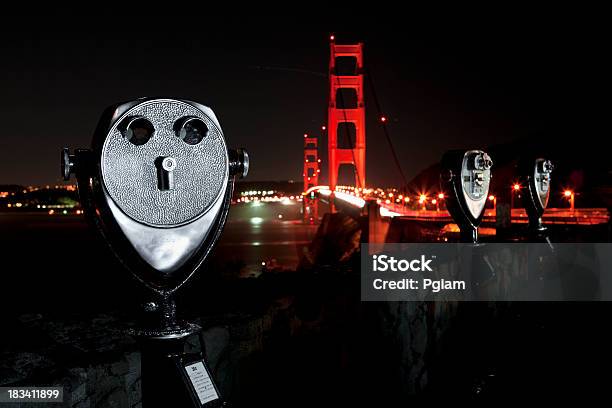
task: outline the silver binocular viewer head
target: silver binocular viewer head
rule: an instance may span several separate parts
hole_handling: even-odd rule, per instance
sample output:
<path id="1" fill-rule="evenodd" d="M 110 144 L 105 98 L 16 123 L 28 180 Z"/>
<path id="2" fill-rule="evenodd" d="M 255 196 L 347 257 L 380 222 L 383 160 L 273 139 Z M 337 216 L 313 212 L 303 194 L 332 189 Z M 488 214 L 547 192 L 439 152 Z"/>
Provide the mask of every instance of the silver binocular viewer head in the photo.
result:
<path id="1" fill-rule="evenodd" d="M 477 229 L 480 224 L 484 212 L 489 190 L 491 178 L 492 159 L 487 153 L 481 150 L 455 150 L 445 153 L 441 162 L 441 187 L 447 198 L 447 209 L 461 230 L 462 241 L 477 242 Z"/>
<path id="2" fill-rule="evenodd" d="M 553 163 L 549 160 L 543 157 L 530 155 L 520 160 L 519 165 L 519 175 L 522 185 L 527 186 L 527 191 L 523 198 L 523 203 L 529 219 L 529 224 L 531 229 L 537 231 L 543 231 L 546 229 L 542 223 L 542 216 L 548 204 L 551 187 L 551 174 L 554 169 Z"/>
<path id="3" fill-rule="evenodd" d="M 242 149 L 228 150 L 221 127 L 214 113 L 210 108 L 194 102 L 174 99 L 145 98 L 112 106 L 105 111 L 95 131 L 91 149 L 78 149 L 71 153 L 67 148 L 62 151 L 62 174 L 66 180 L 74 173 L 77 179 L 80 198 L 86 213 L 92 219 L 122 263 L 143 283 L 158 293 L 171 293 L 183 284 L 203 262 L 218 239 L 226 219 L 236 178 L 244 177 L 248 172 L 249 162 L 247 153 Z"/>

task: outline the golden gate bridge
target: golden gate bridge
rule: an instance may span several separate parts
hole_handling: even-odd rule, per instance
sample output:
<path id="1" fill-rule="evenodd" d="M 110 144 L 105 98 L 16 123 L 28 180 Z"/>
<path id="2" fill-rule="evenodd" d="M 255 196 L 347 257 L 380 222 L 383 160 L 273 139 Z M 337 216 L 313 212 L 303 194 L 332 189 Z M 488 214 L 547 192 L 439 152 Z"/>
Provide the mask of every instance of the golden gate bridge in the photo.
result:
<path id="1" fill-rule="evenodd" d="M 386 189 L 366 186 L 366 138 L 364 88 L 364 72 L 363 43 L 351 44 L 337 44 L 335 36 L 330 35 L 329 87 L 327 117 L 327 123 L 320 128 L 322 132 L 327 131 L 328 186 L 320 184 L 322 159 L 319 154 L 319 138 L 308 133 L 304 134 L 303 207 L 304 222 L 315 223 L 319 218 L 319 200 L 323 199 L 329 206 L 330 211 L 334 212 L 339 204 L 364 211 L 373 206 L 382 218 L 402 217 L 415 220 L 453 223 L 452 219 L 445 207 L 445 195 L 441 192 L 428 193 L 424 192 L 408 193 L 407 182 L 396 154 L 387 127 L 387 118 L 382 111 L 370 76 L 370 83 L 380 124 L 391 149 L 392 156 L 403 182 L 403 187 Z M 596 225 L 608 223 L 610 218 L 607 208 L 575 208 L 575 191 L 567 189 L 559 193 L 568 202 L 568 208 L 546 208 L 542 219 L 548 224 Z M 513 208 L 515 195 L 519 195 L 523 187 L 519 183 L 513 182 L 507 186 L 511 200 L 507 217 L 509 222 L 519 224 L 529 222 L 524 208 Z M 497 204 L 498 197 L 492 194 L 488 198 L 489 204 L 484 213 L 483 224 L 494 225 L 498 217 Z M 340 165 L 351 165 L 354 170 L 355 185 L 337 185 Z M 348 72 L 339 72 L 338 67 L 340 59 L 353 61 Z M 346 136 L 348 146 L 338 143 L 343 130 Z M 352 103 L 347 103 L 346 92 L 352 93 Z"/>

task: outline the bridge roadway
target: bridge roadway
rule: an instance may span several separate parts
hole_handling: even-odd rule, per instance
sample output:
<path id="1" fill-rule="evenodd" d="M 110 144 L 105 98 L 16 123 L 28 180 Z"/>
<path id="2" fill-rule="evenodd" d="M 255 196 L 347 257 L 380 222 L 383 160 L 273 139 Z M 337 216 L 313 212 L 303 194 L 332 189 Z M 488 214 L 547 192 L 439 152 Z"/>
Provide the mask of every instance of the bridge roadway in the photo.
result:
<path id="1" fill-rule="evenodd" d="M 543 216 L 543 221 L 548 224 L 596 225 L 609 223 L 610 215 L 606 208 L 578 208 L 574 209 L 564 208 L 547 208 Z M 377 198 L 381 217 L 403 217 L 421 221 L 452 222 L 450 215 L 445 209 L 427 210 L 414 210 L 405 205 L 396 203 L 387 203 Z M 335 191 L 334 198 L 357 209 L 365 207 L 367 198 L 374 201 L 375 197 L 364 197 L 353 191 L 343 189 Z M 528 218 L 524 208 L 514 208 L 511 217 L 513 223 L 528 223 Z M 326 186 L 317 186 L 308 190 L 305 194 L 309 194 L 311 191 L 317 193 L 327 201 L 332 194 L 331 190 Z M 482 223 L 489 224 L 495 223 L 496 215 L 496 209 L 486 209 Z"/>

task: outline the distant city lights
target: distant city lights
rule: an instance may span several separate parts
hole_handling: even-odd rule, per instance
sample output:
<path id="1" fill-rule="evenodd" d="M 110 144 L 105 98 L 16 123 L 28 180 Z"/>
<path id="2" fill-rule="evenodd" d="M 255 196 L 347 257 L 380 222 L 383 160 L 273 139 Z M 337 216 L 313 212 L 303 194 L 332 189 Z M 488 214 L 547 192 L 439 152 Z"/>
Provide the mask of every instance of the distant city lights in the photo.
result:
<path id="1" fill-rule="evenodd" d="M 244 191 L 240 192 L 240 197 L 235 200 L 234 203 L 251 203 L 251 205 L 258 206 L 270 202 L 281 202 L 286 205 L 292 205 L 295 201 L 302 202 L 302 195 L 297 195 L 285 196 L 284 193 L 271 190 L 264 191 L 256 190 L 251 190 L 249 191 Z"/>
<path id="2" fill-rule="evenodd" d="M 382 187 L 362 187 L 346 185 L 338 185 L 333 192 L 336 199 L 361 208 L 365 207 L 367 201 L 372 201 L 379 204 L 385 214 L 398 213 L 409 215 L 413 211 L 446 211 L 446 195 L 438 189 L 426 189 L 412 190 L 404 188 Z M 84 211 L 79 205 L 76 194 L 57 194 L 52 190 L 61 190 L 65 192 L 76 192 L 76 185 L 47 185 L 45 186 L 29 186 L 13 189 L 3 188 L 0 192 L 0 208 L 13 212 L 21 211 L 26 212 L 35 211 L 60 218 L 64 215 L 83 215 Z M 328 186 L 317 185 L 321 175 L 321 169 L 315 169 L 310 184 L 317 184 L 303 193 L 291 195 L 292 187 L 286 192 L 263 188 L 239 191 L 233 199 L 232 204 L 248 204 L 254 207 L 264 206 L 268 203 L 277 203 L 289 206 L 301 206 L 304 201 L 309 204 L 308 200 L 333 195 Z M 562 203 L 561 207 L 570 208 L 573 212 L 576 198 L 580 202 L 581 193 L 576 193 L 570 185 L 557 192 L 557 200 Z M 505 184 L 510 187 L 512 204 L 523 194 L 523 188 L 527 188 L 519 179 Z M 289 213 L 279 209 L 265 217 L 277 222 L 286 222 Z M 489 215 L 494 214 L 496 209 L 496 195 L 491 193 L 485 197 L 491 202 Z M 256 225 L 263 223 L 264 219 L 260 217 L 246 218 L 251 224 Z M 69 200 L 58 200 L 55 198 L 64 196 Z M 312 137 L 308 133 L 304 133 L 304 137 Z M 326 131 L 326 126 L 322 124 L 321 129 Z M 47 197 L 46 190 L 53 194 Z M 321 159 L 316 158 L 317 163 L 321 163 Z M 40 191 L 35 194 L 29 194 L 35 191 Z M 312 158 L 306 161 L 314 162 Z"/>

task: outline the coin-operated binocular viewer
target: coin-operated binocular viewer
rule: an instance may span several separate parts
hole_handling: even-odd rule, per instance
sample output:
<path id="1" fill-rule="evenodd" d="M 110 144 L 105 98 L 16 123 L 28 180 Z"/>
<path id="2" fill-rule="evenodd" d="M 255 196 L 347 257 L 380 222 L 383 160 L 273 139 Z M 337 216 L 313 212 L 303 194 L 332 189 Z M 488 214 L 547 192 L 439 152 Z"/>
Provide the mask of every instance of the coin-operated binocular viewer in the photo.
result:
<path id="1" fill-rule="evenodd" d="M 203 361 L 193 363 L 188 369 L 181 353 L 184 344 L 179 340 L 202 330 L 198 325 L 178 320 L 173 295 L 196 271 L 210 253 L 219 238 L 227 217 L 235 180 L 246 175 L 249 167 L 248 154 L 242 149 L 228 150 L 219 122 L 210 108 L 194 102 L 171 99 L 140 99 L 110 107 L 104 112 L 94 135 L 91 149 L 78 149 L 72 154 L 65 148 L 62 152 L 62 174 L 67 180 L 73 172 L 77 179 L 80 198 L 86 214 L 91 218 L 120 261 L 135 277 L 152 291 L 154 298 L 147 306 L 149 313 L 158 316 L 134 332 L 152 351 L 147 356 L 143 348 L 143 403 L 154 400 L 153 394 L 169 393 L 166 385 L 156 383 L 162 370 L 163 358 L 173 354 L 183 366 L 184 382 L 193 390 L 195 406 L 220 399 Z M 157 368 L 144 367 L 152 361 L 156 361 Z"/>
<path id="2" fill-rule="evenodd" d="M 542 217 L 548 203 L 551 186 L 551 174 L 554 168 L 551 161 L 541 157 L 532 157 L 520 159 L 518 168 L 521 185 L 527 186 L 527 192 L 523 196 L 523 203 L 528 216 L 530 230 L 536 233 L 543 233 L 546 229 L 542 222 Z"/>
<path id="3" fill-rule="evenodd" d="M 441 162 L 441 186 L 446 198 L 447 209 L 459 227 L 462 242 L 476 243 L 478 239 L 478 228 L 483 216 L 490 186 L 492 161 L 490 157 L 486 152 L 479 150 L 458 150 L 445 153 Z"/>

